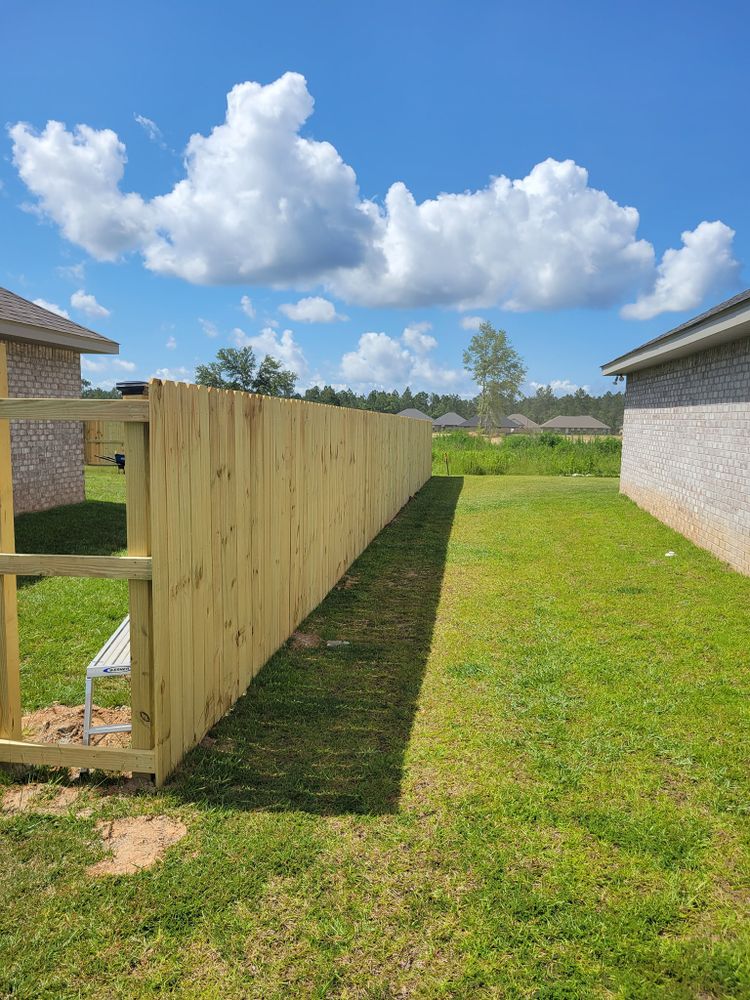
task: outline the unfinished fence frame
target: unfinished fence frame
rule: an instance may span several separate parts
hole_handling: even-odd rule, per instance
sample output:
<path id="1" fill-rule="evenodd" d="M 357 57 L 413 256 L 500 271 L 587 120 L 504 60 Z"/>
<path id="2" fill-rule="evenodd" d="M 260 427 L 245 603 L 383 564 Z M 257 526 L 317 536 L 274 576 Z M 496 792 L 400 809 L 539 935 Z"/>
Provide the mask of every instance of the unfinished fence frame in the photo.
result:
<path id="1" fill-rule="evenodd" d="M 392 517 L 431 476 L 431 425 L 409 418 L 153 380 L 147 397 L 118 400 L 8 399 L 0 353 L 0 761 L 150 773 L 160 786 L 183 757 L 244 693 L 255 675 Z M 91 576 L 128 580 L 131 629 L 131 747 L 125 749 L 34 743 L 22 740 L 16 581 L 16 574 Z M 15 553 L 10 455 L 10 419 L 122 421 L 126 459 L 127 556 L 28 555 Z"/>

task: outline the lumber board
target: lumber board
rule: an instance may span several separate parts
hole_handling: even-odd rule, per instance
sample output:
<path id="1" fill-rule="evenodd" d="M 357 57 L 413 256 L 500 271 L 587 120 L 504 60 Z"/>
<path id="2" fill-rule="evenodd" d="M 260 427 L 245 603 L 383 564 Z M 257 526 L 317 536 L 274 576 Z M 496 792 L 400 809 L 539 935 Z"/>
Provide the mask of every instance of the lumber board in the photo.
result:
<path id="1" fill-rule="evenodd" d="M 150 750 L 76 745 L 72 744 L 52 744 L 6 739 L 0 739 L 0 761 L 8 763 L 67 767 L 94 768 L 110 771 L 132 771 L 148 773 L 154 773 L 154 752 Z"/>
<path id="2" fill-rule="evenodd" d="M 0 398 L 0 419 L 27 420 L 101 421 L 148 422 L 150 409 L 148 399 L 93 400 L 44 398 Z"/>
<path id="3" fill-rule="evenodd" d="M 16 738 L 21 736 L 20 662 L 17 607 L 16 578 L 11 575 L 1 575 L 0 580 L 0 737 Z M 0 549 L 12 552 L 15 548 L 10 426 L 8 421 L 0 421 Z M 0 340 L 0 394 L 7 396 L 8 389 L 7 345 Z"/>
<path id="4" fill-rule="evenodd" d="M 154 746 L 153 725 L 153 642 L 152 590 L 150 580 L 130 579 L 129 584 L 131 671 L 131 746 L 140 749 L 150 749 Z M 148 424 L 126 423 L 124 429 L 127 459 L 126 470 L 126 516 L 128 557 L 151 557 L 151 539 L 149 444 L 149 428 Z"/>
<path id="5" fill-rule="evenodd" d="M 0 554 L 0 574 L 10 574 L 30 576 L 52 576 L 89 577 L 111 579 L 150 580 L 152 573 L 152 561 L 150 557 L 61 555 L 53 554 L 26 554 L 4 552 Z"/>

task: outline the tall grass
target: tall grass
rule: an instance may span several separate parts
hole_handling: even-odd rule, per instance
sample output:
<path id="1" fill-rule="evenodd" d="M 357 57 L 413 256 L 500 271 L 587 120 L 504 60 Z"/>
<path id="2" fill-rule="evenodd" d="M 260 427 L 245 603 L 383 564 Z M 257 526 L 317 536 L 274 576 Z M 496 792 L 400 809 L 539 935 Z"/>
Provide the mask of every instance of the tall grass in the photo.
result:
<path id="1" fill-rule="evenodd" d="M 622 441 L 613 437 L 600 437 L 589 440 L 547 433 L 509 436 L 496 444 L 479 435 L 472 435 L 462 431 L 437 435 L 433 440 L 433 463 L 432 470 L 434 475 L 566 475 L 619 476 Z"/>

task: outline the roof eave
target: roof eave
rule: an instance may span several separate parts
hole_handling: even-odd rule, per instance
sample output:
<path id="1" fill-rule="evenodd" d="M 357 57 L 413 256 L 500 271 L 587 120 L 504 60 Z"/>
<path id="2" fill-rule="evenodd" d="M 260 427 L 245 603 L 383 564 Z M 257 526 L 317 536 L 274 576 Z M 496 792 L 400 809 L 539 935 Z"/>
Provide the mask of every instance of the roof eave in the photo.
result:
<path id="1" fill-rule="evenodd" d="M 707 317 L 704 321 L 675 334 L 673 338 L 639 348 L 601 366 L 602 374 L 606 376 L 615 375 L 623 375 L 642 369 L 656 366 L 665 362 L 750 336 L 750 303 L 746 301 L 722 313 Z"/>
<path id="2" fill-rule="evenodd" d="M 80 353 L 105 354 L 118 354 L 120 344 L 103 336 L 91 337 L 70 332 L 63 332 L 12 321 L 5 319 L 0 319 L 0 337 L 25 342 L 42 343 L 53 346 L 57 346 L 74 350 Z"/>

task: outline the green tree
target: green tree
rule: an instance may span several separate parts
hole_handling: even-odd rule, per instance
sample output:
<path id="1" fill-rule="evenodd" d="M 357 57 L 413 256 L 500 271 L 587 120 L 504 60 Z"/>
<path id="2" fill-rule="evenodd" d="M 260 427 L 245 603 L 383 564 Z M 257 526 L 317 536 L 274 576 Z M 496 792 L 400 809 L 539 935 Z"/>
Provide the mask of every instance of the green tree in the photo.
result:
<path id="1" fill-rule="evenodd" d="M 93 387 L 89 380 L 81 378 L 81 398 L 88 399 L 121 399 L 121 393 L 115 388 L 107 390 L 97 387 Z"/>
<path id="2" fill-rule="evenodd" d="M 477 333 L 472 338 L 463 356 L 464 365 L 480 388 L 477 412 L 482 426 L 489 427 L 498 422 L 500 417 L 513 409 L 520 395 L 520 387 L 526 377 L 526 368 L 520 356 L 508 341 L 506 332 L 485 321 L 481 324 Z"/>
<path id="3" fill-rule="evenodd" d="M 267 355 L 259 365 L 250 346 L 241 348 L 222 348 L 217 352 L 216 361 L 196 366 L 196 383 L 207 387 L 249 392 L 274 396 L 293 396 L 297 378 L 294 372 L 284 369 L 277 360 Z"/>
<path id="4" fill-rule="evenodd" d="M 296 374 L 289 370 L 285 370 L 279 361 L 268 355 L 263 360 L 258 368 L 254 383 L 254 392 L 271 396 L 291 397 L 293 395 L 297 379 Z"/>

